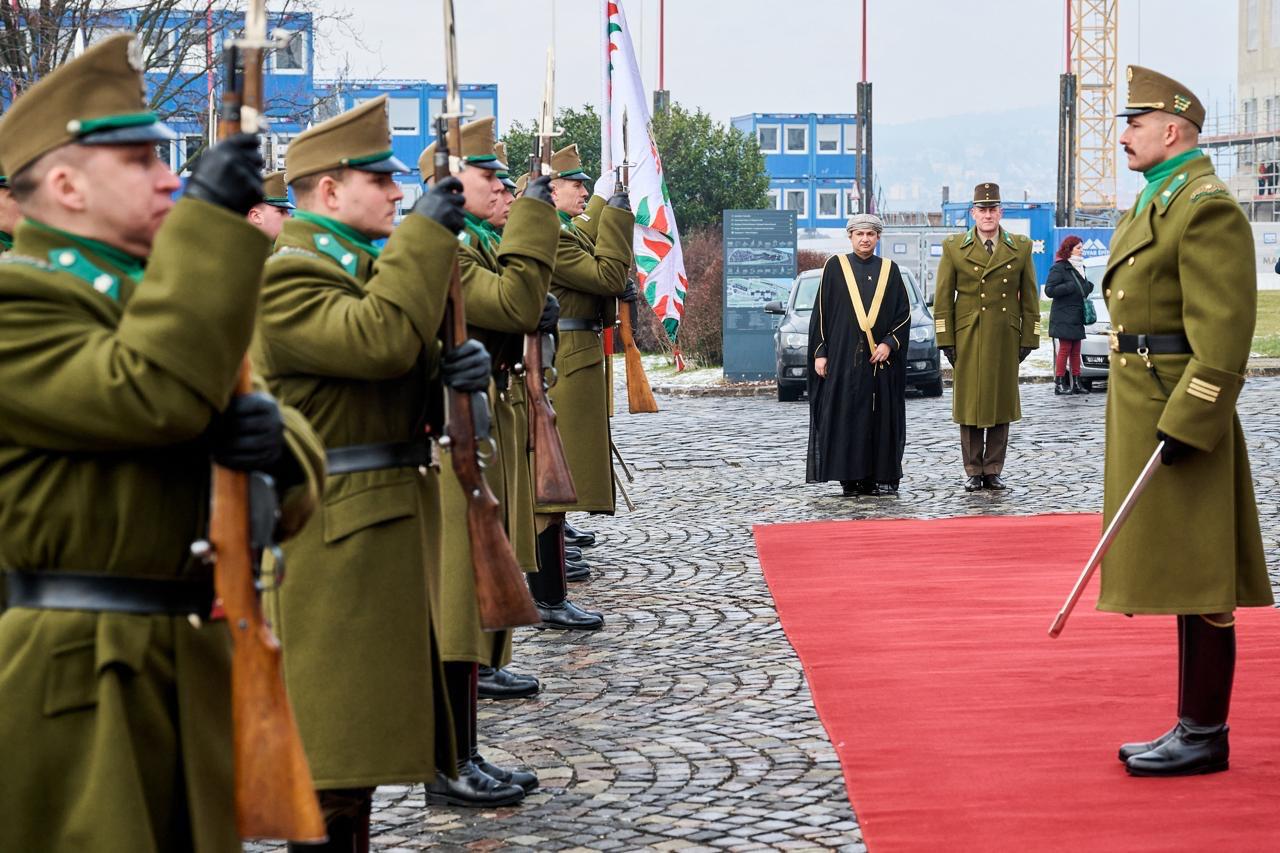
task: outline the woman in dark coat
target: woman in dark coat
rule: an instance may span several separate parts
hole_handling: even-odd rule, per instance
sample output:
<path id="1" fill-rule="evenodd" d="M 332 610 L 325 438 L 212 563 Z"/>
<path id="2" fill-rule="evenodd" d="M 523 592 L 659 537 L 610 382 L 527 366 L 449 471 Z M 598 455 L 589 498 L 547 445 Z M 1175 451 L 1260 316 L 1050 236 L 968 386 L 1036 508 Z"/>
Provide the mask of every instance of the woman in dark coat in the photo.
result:
<path id="1" fill-rule="evenodd" d="M 1078 236 L 1068 235 L 1063 240 L 1055 256 L 1055 262 L 1050 269 L 1044 289 L 1045 295 L 1052 299 L 1049 324 L 1049 333 L 1056 345 L 1055 378 L 1055 394 L 1088 394 L 1088 390 L 1080 383 L 1081 359 L 1081 343 L 1085 337 L 1084 302 L 1094 285 L 1084 276 L 1083 261 L 1083 243 Z"/>

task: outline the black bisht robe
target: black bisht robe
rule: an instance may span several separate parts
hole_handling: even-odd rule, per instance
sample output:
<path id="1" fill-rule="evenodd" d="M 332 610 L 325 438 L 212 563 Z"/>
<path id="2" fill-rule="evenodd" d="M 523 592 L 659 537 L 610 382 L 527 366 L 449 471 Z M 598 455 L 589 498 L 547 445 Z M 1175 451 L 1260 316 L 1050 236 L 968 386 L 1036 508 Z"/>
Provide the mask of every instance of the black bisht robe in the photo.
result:
<path id="1" fill-rule="evenodd" d="M 810 406 L 807 482 L 866 480 L 896 485 L 902 476 L 901 463 L 905 445 L 905 384 L 911 313 L 910 302 L 898 267 L 892 264 L 879 311 L 870 326 L 876 343 L 886 343 L 892 351 L 889 360 L 875 368 L 869 361 L 871 353 L 865 332 L 860 329 L 840 261 L 835 255 L 827 260 L 810 322 L 808 353 L 808 387 Z M 893 263 L 874 255 L 865 262 L 852 252 L 848 257 L 866 313 L 870 316 L 882 263 Z M 815 357 L 828 357 L 827 378 L 820 378 L 813 369 Z"/>

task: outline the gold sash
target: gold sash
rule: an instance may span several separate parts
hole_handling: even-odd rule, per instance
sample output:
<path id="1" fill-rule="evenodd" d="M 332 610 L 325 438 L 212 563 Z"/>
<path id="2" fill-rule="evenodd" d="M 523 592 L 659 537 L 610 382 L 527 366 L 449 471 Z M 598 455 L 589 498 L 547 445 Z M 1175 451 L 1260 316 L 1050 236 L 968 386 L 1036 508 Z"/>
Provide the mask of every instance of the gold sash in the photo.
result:
<path id="1" fill-rule="evenodd" d="M 856 280 L 849 261 L 846 255 L 840 253 L 838 257 L 842 268 L 859 327 L 865 333 L 869 347 L 869 352 L 874 352 L 877 345 L 872 332 L 872 328 L 877 319 L 888 284 L 890 269 L 893 262 L 888 259 L 883 259 L 870 311 L 864 306 Z"/>

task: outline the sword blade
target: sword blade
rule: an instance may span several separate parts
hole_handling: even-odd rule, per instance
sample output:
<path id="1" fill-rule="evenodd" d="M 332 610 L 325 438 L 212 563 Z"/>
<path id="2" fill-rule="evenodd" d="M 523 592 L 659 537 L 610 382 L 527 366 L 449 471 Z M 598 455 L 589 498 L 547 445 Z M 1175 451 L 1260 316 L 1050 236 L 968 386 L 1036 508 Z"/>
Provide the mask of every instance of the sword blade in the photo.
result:
<path id="1" fill-rule="evenodd" d="M 1064 605 L 1057 615 L 1049 630 L 1049 636 L 1055 638 L 1059 636 L 1065 626 L 1067 620 L 1103 557 L 1111 545 L 1136 504 L 1137 500 L 1144 491 L 1161 464 L 1161 454 L 1166 443 L 1162 440 L 1157 445 L 1154 451 L 1100 539 Z"/>
<path id="2" fill-rule="evenodd" d="M 446 45 L 446 112 L 455 115 L 461 115 L 461 101 L 457 67 L 456 31 L 453 0 L 443 0 L 444 25 Z"/>

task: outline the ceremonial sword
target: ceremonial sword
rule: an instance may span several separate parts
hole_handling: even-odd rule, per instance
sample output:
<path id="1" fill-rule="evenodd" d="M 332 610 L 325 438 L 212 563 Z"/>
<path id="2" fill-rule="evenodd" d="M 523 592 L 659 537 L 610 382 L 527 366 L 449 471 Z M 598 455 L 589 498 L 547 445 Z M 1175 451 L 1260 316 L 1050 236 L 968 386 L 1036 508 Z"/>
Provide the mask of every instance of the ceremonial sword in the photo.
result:
<path id="1" fill-rule="evenodd" d="M 1104 532 L 1064 605 L 1057 615 L 1049 630 L 1049 637 L 1056 638 L 1061 633 L 1067 620 L 1096 569 L 1134 507 L 1138 498 L 1144 491 L 1160 465 L 1162 452 L 1165 446 L 1165 441 L 1161 440 Z"/>

